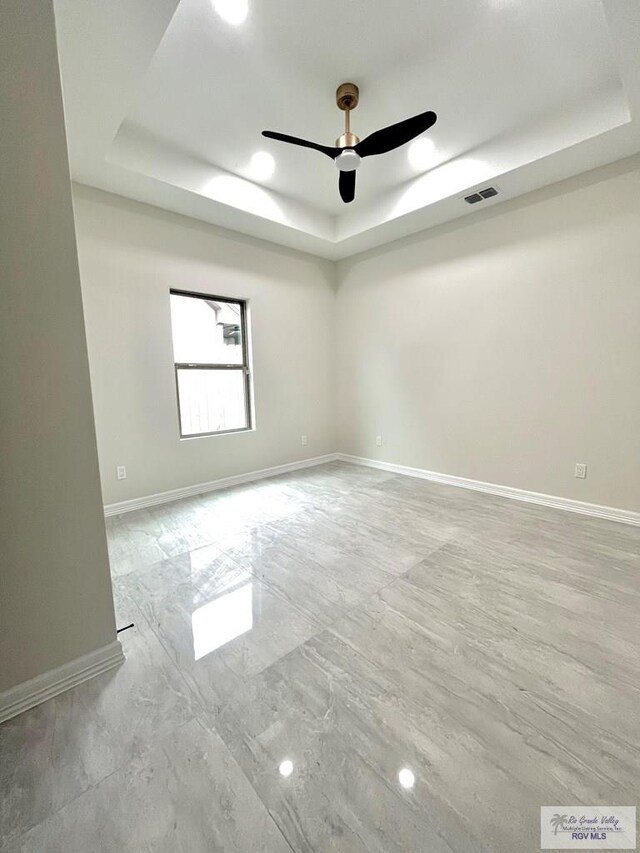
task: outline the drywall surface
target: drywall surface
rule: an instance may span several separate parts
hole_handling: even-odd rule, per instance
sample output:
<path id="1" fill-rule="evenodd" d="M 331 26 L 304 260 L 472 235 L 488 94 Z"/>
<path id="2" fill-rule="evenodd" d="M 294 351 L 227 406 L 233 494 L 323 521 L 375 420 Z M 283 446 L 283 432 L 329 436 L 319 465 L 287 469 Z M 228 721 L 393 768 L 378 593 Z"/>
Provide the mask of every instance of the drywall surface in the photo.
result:
<path id="1" fill-rule="evenodd" d="M 338 263 L 337 330 L 340 452 L 631 510 L 640 510 L 640 163 L 634 158 L 504 204 L 454 226 L 440 228 Z M 575 462 L 587 463 L 587 479 L 574 478 Z"/>
<path id="2" fill-rule="evenodd" d="M 104 500 L 112 503 L 341 450 L 351 454 L 630 510 L 640 510 L 640 277 L 640 159 L 631 158 L 453 223 L 342 262 L 336 265 L 81 186 L 75 188 L 77 227 Z M 179 440 L 168 297 L 171 287 L 250 299 L 256 426 L 255 432 Z M 586 480 L 573 477 L 577 461 L 588 464 Z M 128 480 L 116 480 L 116 465 L 127 465 Z"/>
<path id="3" fill-rule="evenodd" d="M 0 277 L 2 283 L 0 401 L 0 481 L 1 493 L 0 530 L 0 691 L 6 690 L 114 641 L 116 634 L 102 509 L 64 124 L 52 3 L 3 0 L 0 33 Z"/>
<path id="4" fill-rule="evenodd" d="M 335 450 L 335 294 L 334 265 L 324 261 L 83 186 L 74 187 L 77 234 L 104 502 L 112 503 L 321 455 Z M 255 430 L 180 440 L 171 336 L 169 288 L 249 300 Z M 126 465 L 127 480 L 116 480 L 116 466 Z M 307 435 L 308 444 L 302 447 L 301 436 Z"/>

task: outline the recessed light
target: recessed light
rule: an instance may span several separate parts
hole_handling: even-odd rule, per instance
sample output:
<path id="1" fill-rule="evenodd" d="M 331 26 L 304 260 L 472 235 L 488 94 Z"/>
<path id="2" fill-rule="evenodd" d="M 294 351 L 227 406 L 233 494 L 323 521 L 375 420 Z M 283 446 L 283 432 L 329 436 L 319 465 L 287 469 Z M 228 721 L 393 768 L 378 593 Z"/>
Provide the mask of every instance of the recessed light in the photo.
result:
<path id="1" fill-rule="evenodd" d="M 435 154 L 436 150 L 434 142 L 429 138 L 422 137 L 417 139 L 409 146 L 407 154 L 409 162 L 413 168 L 419 171 L 424 171 L 435 166 Z"/>
<path id="2" fill-rule="evenodd" d="M 279 767 L 279 771 L 282 776 L 286 778 L 286 777 L 290 776 L 293 771 L 293 762 L 287 759 L 281 762 Z"/>
<path id="3" fill-rule="evenodd" d="M 254 154 L 251 158 L 247 173 L 247 177 L 258 181 L 268 179 L 273 175 L 275 168 L 275 161 L 272 155 L 267 152 L 259 151 Z"/>
<path id="4" fill-rule="evenodd" d="M 415 775 L 409 768 L 404 768 L 400 770 L 398 775 L 399 781 L 403 788 L 408 789 L 413 787 L 415 783 Z"/>
<path id="5" fill-rule="evenodd" d="M 248 0 L 212 0 L 213 6 L 218 15 L 228 23 L 237 26 L 244 22 L 248 13 Z"/>

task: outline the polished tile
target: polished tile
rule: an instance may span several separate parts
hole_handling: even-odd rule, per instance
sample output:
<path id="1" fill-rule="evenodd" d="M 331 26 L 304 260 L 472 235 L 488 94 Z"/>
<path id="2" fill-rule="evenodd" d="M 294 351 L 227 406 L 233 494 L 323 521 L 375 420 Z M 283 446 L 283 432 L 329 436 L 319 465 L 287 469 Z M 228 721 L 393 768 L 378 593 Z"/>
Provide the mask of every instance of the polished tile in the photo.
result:
<path id="1" fill-rule="evenodd" d="M 539 806 L 574 802 L 636 804 L 640 769 L 640 690 L 636 673 L 640 656 L 640 529 L 342 463 L 334 463 L 108 520 L 118 626 L 134 621 L 135 628 L 120 634 L 128 660 L 120 669 L 87 683 L 0 727 L 3 853 L 55 851 L 294 851 L 298 853 L 528 853 L 539 849 Z"/>
<path id="2" fill-rule="evenodd" d="M 325 634 L 321 635 L 246 684 L 245 695 L 230 702 L 215 724 L 295 851 L 414 851 L 484 850 L 470 835 L 465 825 L 433 792 L 432 774 L 415 744 L 393 732 L 385 722 L 382 702 L 386 694 L 375 681 L 367 679 L 359 669 L 341 671 L 334 661 L 323 657 Z M 417 779 L 412 790 L 403 789 L 398 776 L 403 769 L 410 769 Z M 292 762 L 291 774 L 283 779 L 281 768 L 284 761 Z M 343 662 L 350 658 L 350 650 L 345 646 Z"/>
<path id="3" fill-rule="evenodd" d="M 176 729 L 170 737 L 161 738 L 152 749 L 83 794 L 26 835 L 18 849 L 23 853 L 62 853 L 86 851 L 93 853 L 224 853 L 231 851 L 258 853 L 290 853 L 291 849 L 220 738 L 194 720 Z"/>
<path id="4" fill-rule="evenodd" d="M 424 557 L 455 537 L 459 532 L 459 526 L 446 523 L 443 518 L 425 512 L 423 507 L 416 507 L 411 502 L 389 497 L 381 493 L 373 497 L 370 493 L 365 496 L 351 494 L 344 496 L 317 508 L 316 513 L 326 519 L 336 523 L 354 535 L 363 534 L 367 539 L 376 538 L 397 546 L 411 549 Z"/>
<path id="5" fill-rule="evenodd" d="M 345 554 L 328 543 L 318 540 L 314 542 L 298 537 L 291 537 L 288 542 L 283 540 L 261 547 L 259 553 L 245 557 L 239 549 L 229 552 L 238 562 L 247 566 L 254 575 L 287 601 L 325 627 L 395 578 L 394 573 L 358 556 Z"/>
<path id="6" fill-rule="evenodd" d="M 280 536 L 300 542 L 307 548 L 312 557 L 316 542 L 333 546 L 349 556 L 354 556 L 393 574 L 401 574 L 416 564 L 424 557 L 424 552 L 407 542 L 392 529 L 385 531 L 370 525 L 363 521 L 356 529 L 348 523 L 344 524 L 334 519 L 328 519 L 322 510 L 316 509 L 303 512 L 288 520 L 275 523 L 271 526 Z M 434 549 L 429 547 L 427 553 Z"/>
<path id="7" fill-rule="evenodd" d="M 284 519 L 313 505 L 302 493 L 295 492 L 285 483 L 279 483 L 275 480 L 265 480 L 246 486 L 241 486 L 109 518 L 106 522 L 107 526 L 112 575 L 119 576 L 163 560 L 219 541 L 265 524 Z"/>
<path id="8" fill-rule="evenodd" d="M 247 683 L 244 695 L 236 696 L 215 723 L 295 850 L 337 849 L 344 835 L 356 850 L 363 816 L 369 830 L 374 822 L 363 799 L 378 801 L 385 829 L 393 828 L 393 837 L 368 837 L 363 850 L 436 850 L 439 838 L 456 850 L 533 850 L 539 823 L 539 806 L 547 802 L 636 802 L 640 742 L 640 711 L 633 671 L 639 657 L 638 639 L 629 641 L 630 620 L 615 624 L 616 605 L 608 613 L 611 648 L 595 651 L 599 640 L 587 631 L 591 609 L 585 606 L 577 629 L 571 615 L 575 603 L 542 591 L 529 599 L 512 579 L 509 560 L 497 568 L 475 562 L 483 593 L 478 595 L 472 578 L 456 577 L 456 563 L 471 560 L 471 554 L 439 554 L 389 585 L 292 654 Z M 405 815 L 399 828 L 393 821 L 404 813 L 406 795 L 397 789 L 397 774 L 404 766 L 414 774 L 413 822 Z M 549 628 L 535 619 L 548 607 L 563 643 L 557 648 Z M 290 786 L 284 788 L 276 770 L 285 755 L 294 765 Z M 535 588 L 534 566 L 527 565 L 525 585 Z M 485 575 L 496 576 L 495 588 L 486 583 Z M 317 821 L 318 815 L 332 815 L 332 821 Z M 425 848 L 412 832 L 418 826 Z M 436 839 L 426 834 L 425 825 L 435 831 Z M 584 660 L 577 655 L 584 642 Z"/>
<path id="9" fill-rule="evenodd" d="M 198 550 L 189 555 L 166 561 L 152 569 L 128 574 L 121 582 L 121 587 L 143 612 L 169 656 L 201 702 L 209 709 L 216 709 L 241 687 L 244 679 L 263 670 L 320 631 L 322 626 L 312 615 L 305 613 L 254 576 L 248 567 L 208 547 L 203 555 Z"/>
<path id="10" fill-rule="evenodd" d="M 153 740 L 189 720 L 195 712 L 195 699 L 156 636 L 138 611 L 120 601 L 117 609 L 135 620 L 135 627 L 120 635 L 126 657 L 124 664 L 5 723 L 0 728 L 0 824 L 5 841 L 19 835 L 147 749 Z"/>
<path id="11" fill-rule="evenodd" d="M 151 564 L 166 558 L 167 554 L 158 543 L 157 538 L 149 531 L 137 530 L 127 522 L 126 518 L 115 517 L 106 519 L 110 560 L 112 576 L 117 576 L 135 569 L 144 564 Z"/>

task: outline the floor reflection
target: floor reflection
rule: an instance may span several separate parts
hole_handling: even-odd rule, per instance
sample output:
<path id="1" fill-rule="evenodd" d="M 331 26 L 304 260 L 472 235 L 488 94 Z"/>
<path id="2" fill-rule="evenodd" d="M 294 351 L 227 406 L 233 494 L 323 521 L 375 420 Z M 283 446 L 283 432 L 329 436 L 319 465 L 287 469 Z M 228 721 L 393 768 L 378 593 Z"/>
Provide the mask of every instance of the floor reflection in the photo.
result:
<path id="1" fill-rule="evenodd" d="M 250 582 L 204 605 L 193 612 L 192 617 L 193 647 L 195 660 L 199 660 L 234 639 L 251 630 L 253 626 L 253 584 Z"/>
<path id="2" fill-rule="evenodd" d="M 288 759 L 284 759 L 279 766 L 279 771 L 282 776 L 286 778 L 290 776 L 294 769 L 293 762 Z"/>
<path id="3" fill-rule="evenodd" d="M 412 788 L 415 783 L 415 775 L 409 768 L 404 768 L 400 770 L 398 775 L 399 781 L 403 788 L 408 789 Z"/>

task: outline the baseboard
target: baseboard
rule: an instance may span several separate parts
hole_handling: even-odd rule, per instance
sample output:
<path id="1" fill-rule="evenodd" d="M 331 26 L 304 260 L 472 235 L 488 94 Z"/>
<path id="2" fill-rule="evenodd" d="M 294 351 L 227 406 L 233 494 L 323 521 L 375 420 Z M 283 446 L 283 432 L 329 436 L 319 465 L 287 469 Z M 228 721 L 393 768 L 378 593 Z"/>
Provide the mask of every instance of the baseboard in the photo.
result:
<path id="1" fill-rule="evenodd" d="M 594 504 L 525 490 L 507 486 L 484 482 L 407 466 L 339 453 L 336 458 L 342 461 L 379 469 L 402 475 L 420 478 L 443 484 L 487 493 L 507 498 L 554 508 L 590 516 L 633 525 L 640 526 L 640 513 L 622 509 Z"/>
<path id="2" fill-rule="evenodd" d="M 121 664 L 125 660 L 120 642 L 116 639 L 111 643 L 46 673 L 0 693 L 0 724 L 5 721 Z"/>
<path id="3" fill-rule="evenodd" d="M 491 494 L 507 498 L 633 525 L 640 526 L 640 513 L 622 509 L 594 504 L 461 477 L 342 453 L 333 453 L 320 456 L 189 486 L 110 504 L 104 506 L 105 516 L 117 515 L 198 495 L 327 463 L 338 460 L 388 471 L 393 473 L 425 479 L 439 483 Z"/>
<path id="4" fill-rule="evenodd" d="M 233 476 L 132 499 L 105 505 L 104 512 L 107 517 L 175 501 L 180 499 L 199 495 L 221 489 L 283 474 L 290 472 L 331 462 L 337 460 L 337 454 L 333 453 L 320 456 Z"/>

